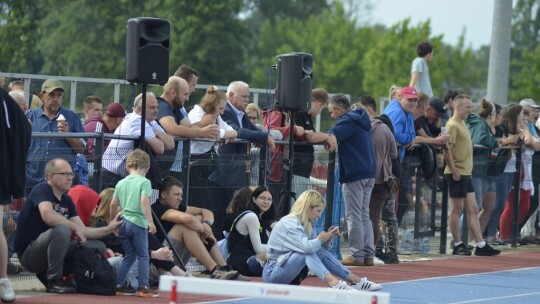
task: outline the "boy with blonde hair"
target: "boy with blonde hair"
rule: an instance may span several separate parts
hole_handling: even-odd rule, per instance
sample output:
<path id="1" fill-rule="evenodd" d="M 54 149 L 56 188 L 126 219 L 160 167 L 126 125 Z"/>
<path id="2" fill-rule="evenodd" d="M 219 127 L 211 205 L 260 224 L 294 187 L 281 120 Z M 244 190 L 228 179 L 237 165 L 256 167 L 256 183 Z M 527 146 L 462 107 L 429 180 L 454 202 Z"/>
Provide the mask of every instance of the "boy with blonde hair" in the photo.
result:
<path id="1" fill-rule="evenodd" d="M 111 204 L 111 221 L 118 212 L 118 205 L 120 205 L 123 221 L 120 227 L 119 235 L 124 251 L 124 257 L 117 278 L 117 295 L 136 295 L 140 297 L 150 298 L 157 297 L 157 293 L 149 289 L 149 271 L 148 238 L 148 231 L 153 234 L 156 230 L 152 217 L 150 206 L 150 197 L 152 193 L 151 183 L 145 176 L 150 167 L 150 158 L 147 153 L 139 149 L 136 149 L 128 154 L 126 162 L 126 169 L 129 174 L 116 185 Z M 126 282 L 126 277 L 131 267 L 136 259 L 138 263 L 138 279 L 139 287 L 136 293 Z"/>

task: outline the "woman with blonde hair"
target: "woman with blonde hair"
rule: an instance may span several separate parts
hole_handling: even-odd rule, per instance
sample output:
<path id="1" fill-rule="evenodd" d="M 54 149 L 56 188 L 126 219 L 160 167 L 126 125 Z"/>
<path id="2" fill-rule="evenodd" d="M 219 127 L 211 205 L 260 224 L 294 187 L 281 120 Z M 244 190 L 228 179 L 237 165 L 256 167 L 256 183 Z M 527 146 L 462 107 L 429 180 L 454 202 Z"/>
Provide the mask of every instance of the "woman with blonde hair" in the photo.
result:
<path id="1" fill-rule="evenodd" d="M 222 207 L 210 203 L 218 200 L 213 197 L 219 194 L 209 193 L 207 189 L 216 187 L 208 181 L 208 177 L 212 174 L 217 165 L 218 157 L 218 140 L 222 139 L 226 143 L 236 140 L 237 132 L 225 122 L 221 117 L 227 104 L 227 99 L 225 93 L 219 90 L 217 86 L 208 86 L 206 93 L 198 105 L 195 105 L 188 115 L 190 122 L 201 127 L 213 124 L 218 126 L 220 133 L 219 138 L 214 142 L 195 140 L 191 140 L 191 154 L 189 183 L 190 187 L 189 196 L 189 202 L 195 206 L 212 210 L 216 216 L 223 216 Z M 218 234 L 220 231 L 214 230 L 214 234 Z M 221 214 L 215 212 L 220 209 Z M 206 206 L 203 202 L 209 202 Z"/>
<path id="2" fill-rule="evenodd" d="M 360 278 L 346 268 L 328 251 L 334 238 L 339 236 L 339 227 L 331 226 L 328 231 L 323 231 L 317 235 L 313 228 L 313 224 L 317 221 L 324 209 L 326 204 L 322 196 L 316 190 L 309 190 L 302 193 L 294 204 L 289 214 L 281 219 L 274 228 L 267 244 L 267 260 L 263 272 L 263 282 L 298 285 L 307 275 L 308 270 L 328 284 L 329 288 L 347 291 L 365 290 L 372 291 L 381 289 L 381 285 L 371 282 L 365 278 Z M 344 282 L 349 281 L 351 285 Z"/>

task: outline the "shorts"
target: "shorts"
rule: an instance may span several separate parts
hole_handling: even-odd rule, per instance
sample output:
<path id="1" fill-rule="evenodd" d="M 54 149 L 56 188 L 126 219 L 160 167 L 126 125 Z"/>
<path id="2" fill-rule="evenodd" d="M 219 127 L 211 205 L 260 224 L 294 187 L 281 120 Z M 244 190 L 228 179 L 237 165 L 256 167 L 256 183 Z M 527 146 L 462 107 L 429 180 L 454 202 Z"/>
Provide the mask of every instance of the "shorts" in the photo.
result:
<path id="1" fill-rule="evenodd" d="M 445 178 L 449 186 L 449 194 L 451 198 L 466 198 L 468 193 L 474 193 L 474 188 L 472 182 L 471 176 L 461 176 L 459 181 L 454 180 L 451 174 L 445 174 Z"/>

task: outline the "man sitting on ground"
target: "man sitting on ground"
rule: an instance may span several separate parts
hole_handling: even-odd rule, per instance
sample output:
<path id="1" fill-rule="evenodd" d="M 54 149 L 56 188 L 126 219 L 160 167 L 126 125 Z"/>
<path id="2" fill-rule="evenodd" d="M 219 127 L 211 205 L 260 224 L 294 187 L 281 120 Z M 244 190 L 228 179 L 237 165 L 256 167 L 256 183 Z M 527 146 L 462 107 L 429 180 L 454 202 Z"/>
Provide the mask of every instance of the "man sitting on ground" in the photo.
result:
<path id="1" fill-rule="evenodd" d="M 115 231 L 121 223 L 116 217 L 108 226 L 99 228 L 91 228 L 85 227 L 77 213 L 73 202 L 66 192 L 71 188 L 74 176 L 72 168 L 66 160 L 57 158 L 48 162 L 45 167 L 45 181 L 35 186 L 28 196 L 19 216 L 15 239 L 15 250 L 23 267 L 30 272 L 36 273 L 41 282 L 47 287 L 47 292 L 54 293 L 76 293 L 76 288 L 68 282 L 62 281 L 64 261 L 69 252 L 79 244 L 86 247 L 97 248 L 104 254 L 105 246 L 102 242 L 97 240 Z"/>
<path id="2" fill-rule="evenodd" d="M 216 244 L 216 239 L 212 232 L 212 225 L 214 221 L 213 213 L 207 209 L 186 206 L 181 204 L 183 196 L 183 186 L 180 181 L 172 177 L 168 177 L 163 180 L 159 193 L 159 199 L 151 206 L 171 240 L 173 246 L 183 255 L 184 262 L 192 255 L 209 270 L 212 278 L 233 280 L 239 278 L 239 273 L 228 266 L 223 258 L 220 250 Z M 162 243 L 165 237 L 162 233 L 162 231 L 158 231 L 157 236 Z"/>

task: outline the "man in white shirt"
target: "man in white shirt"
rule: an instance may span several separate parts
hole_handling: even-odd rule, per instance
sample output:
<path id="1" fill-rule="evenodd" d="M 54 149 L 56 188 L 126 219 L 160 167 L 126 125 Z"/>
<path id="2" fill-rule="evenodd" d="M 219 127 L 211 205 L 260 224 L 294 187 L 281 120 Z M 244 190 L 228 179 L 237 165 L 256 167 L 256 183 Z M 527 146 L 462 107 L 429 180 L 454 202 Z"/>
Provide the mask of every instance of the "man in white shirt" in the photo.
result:
<path id="1" fill-rule="evenodd" d="M 119 179 L 126 176 L 125 161 L 128 153 L 134 149 L 134 140 L 113 139 L 110 143 L 103 155 L 103 164 L 102 185 L 114 186 Z M 154 94 L 150 92 L 146 94 L 146 112 L 145 133 L 144 135 L 146 143 L 153 153 L 158 154 L 163 154 L 165 150 L 174 149 L 174 139 L 163 130 L 156 121 L 158 110 L 157 100 Z M 134 112 L 127 114 L 120 126 L 115 130 L 115 135 L 141 136 L 142 93 L 135 98 L 134 105 Z"/>

